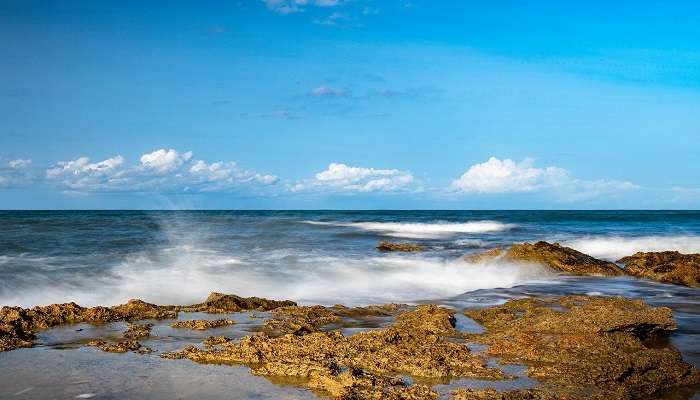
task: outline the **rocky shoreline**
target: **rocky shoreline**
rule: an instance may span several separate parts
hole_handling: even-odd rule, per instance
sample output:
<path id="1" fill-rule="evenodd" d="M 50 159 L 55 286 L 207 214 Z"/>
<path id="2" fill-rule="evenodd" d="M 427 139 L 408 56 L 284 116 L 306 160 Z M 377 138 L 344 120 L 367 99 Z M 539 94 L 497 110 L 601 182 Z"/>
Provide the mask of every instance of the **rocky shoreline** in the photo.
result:
<path id="1" fill-rule="evenodd" d="M 0 308 L 0 352 L 33 346 L 40 331 L 67 324 L 85 323 L 100 325 L 121 321 L 129 322 L 120 337 L 100 338 L 84 344 L 111 353 L 153 353 L 167 360 L 189 360 L 199 364 L 247 365 L 251 373 L 274 381 L 284 377 L 325 397 L 340 399 L 438 399 L 433 382 L 466 378 L 487 382 L 509 381 L 517 378 L 500 366 L 511 364 L 521 365 L 536 385 L 504 391 L 466 386 L 451 390 L 450 398 L 461 399 L 646 399 L 677 388 L 700 386 L 700 374 L 666 339 L 678 328 L 669 307 L 651 307 L 641 300 L 585 295 L 512 299 L 500 305 L 477 308 L 453 309 L 436 304 L 419 305 L 389 304 L 353 308 L 342 306 L 299 306 L 295 302 L 213 293 L 204 302 L 191 305 L 158 305 L 136 300 L 112 307 L 84 307 L 71 303 L 29 308 L 11 307 Z M 496 249 L 467 257 L 470 262 L 488 263 L 497 259 L 517 263 L 538 263 L 559 272 L 576 275 L 609 276 L 629 275 L 697 287 L 700 256 L 669 252 L 636 254 L 618 261 L 626 267 L 594 258 L 558 244 L 541 242 Z M 265 314 L 253 332 L 237 339 L 217 335 L 173 352 L 144 347 L 139 341 L 150 337 L 154 321 L 165 321 L 175 329 L 223 329 L 236 323 L 229 316 L 244 312 Z M 350 334 L 342 329 L 357 326 L 359 321 L 375 318 L 387 323 Z M 456 316 L 469 319 L 484 329 L 480 334 L 459 330 Z M 217 320 L 176 320 L 181 313 L 217 314 Z"/>

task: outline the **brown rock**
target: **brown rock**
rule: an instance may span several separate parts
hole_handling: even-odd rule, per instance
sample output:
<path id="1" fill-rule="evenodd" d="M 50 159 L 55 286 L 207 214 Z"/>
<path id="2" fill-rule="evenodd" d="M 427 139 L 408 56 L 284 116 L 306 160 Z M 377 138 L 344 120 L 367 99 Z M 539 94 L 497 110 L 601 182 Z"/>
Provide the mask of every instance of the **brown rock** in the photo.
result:
<path id="1" fill-rule="evenodd" d="M 142 301 L 137 299 L 132 299 L 125 304 L 117 306 L 111 307 L 111 311 L 115 313 L 116 320 L 133 320 L 156 319 L 172 319 L 177 318 L 177 307 L 173 306 L 160 306 Z"/>
<path id="2" fill-rule="evenodd" d="M 535 263 L 544 265 L 558 271 L 576 275 L 611 276 L 623 275 L 623 271 L 613 263 L 597 259 L 570 248 L 556 243 L 552 244 L 544 241 L 540 241 L 534 244 L 526 243 L 513 245 L 507 249 L 496 248 L 483 253 L 464 257 L 469 262 L 482 262 L 497 259 L 518 263 Z"/>
<path id="3" fill-rule="evenodd" d="M 180 328 L 198 330 L 205 330 L 224 326 L 233 325 L 235 322 L 229 319 L 218 319 L 216 320 L 193 320 L 177 321 L 170 324 L 171 327 L 176 328 Z"/>
<path id="4" fill-rule="evenodd" d="M 245 298 L 234 295 L 230 295 L 212 292 L 203 303 L 182 307 L 180 311 L 191 312 L 225 313 L 238 312 L 245 310 L 269 311 L 280 307 L 291 306 L 296 306 L 296 303 L 288 300 L 282 301 L 272 300 L 256 297 Z"/>
<path id="5" fill-rule="evenodd" d="M 147 323 L 149 324 L 133 324 L 133 323 L 128 326 L 127 330 L 123 336 L 130 339 L 137 339 L 145 337 L 149 337 L 153 324 Z"/>
<path id="6" fill-rule="evenodd" d="M 278 336 L 285 334 L 303 335 L 309 333 L 318 331 L 320 327 L 340 321 L 340 319 L 333 310 L 322 306 L 290 306 L 276 309 L 273 313 L 273 318 L 264 322 L 261 330 L 270 336 Z"/>
<path id="7" fill-rule="evenodd" d="M 467 347 L 448 339 L 448 335 L 458 335 L 453 326 L 454 318 L 451 311 L 435 306 L 422 306 L 413 311 L 401 314 L 395 323 L 389 328 L 359 333 L 347 338 L 339 331 L 309 333 L 304 335 L 289 334 L 274 338 L 262 333 L 245 337 L 238 343 L 228 342 L 214 349 L 204 350 L 192 346 L 175 353 L 166 353 L 163 358 L 187 358 L 200 363 L 231 363 L 248 365 L 255 374 L 266 376 L 279 376 L 303 378 L 309 387 L 325 391 L 338 398 L 396 398 L 435 398 L 436 394 L 426 387 L 406 384 L 395 380 L 394 375 L 401 374 L 431 378 L 461 376 L 488 379 L 502 379 L 505 375 L 498 369 L 487 367 L 483 358 L 471 353 Z"/>
<path id="8" fill-rule="evenodd" d="M 102 340 L 93 340 L 86 345 L 93 347 L 96 347 L 106 352 L 119 353 L 124 353 L 128 351 L 136 351 L 140 349 L 141 345 L 138 341 L 132 340 L 125 340 L 115 343 Z"/>
<path id="9" fill-rule="evenodd" d="M 464 388 L 453 391 L 452 400 L 563 400 L 568 399 L 572 400 L 575 398 L 559 393 L 555 393 L 548 391 L 540 390 L 536 389 L 518 390 L 499 392 L 493 389 L 474 389 Z M 588 398 L 593 399 L 593 397 L 580 397 L 581 400 Z M 602 397 L 598 399 L 604 400 Z"/>
<path id="10" fill-rule="evenodd" d="M 416 244 L 406 243 L 399 243 L 383 241 L 380 241 L 376 248 L 380 251 L 385 252 L 395 251 L 404 252 L 420 252 L 425 249 L 421 246 Z"/>
<path id="11" fill-rule="evenodd" d="M 662 282 L 683 285 L 691 287 L 700 287 L 700 254 L 683 254 L 676 251 L 665 251 L 663 252 L 639 252 L 631 256 L 624 257 L 616 262 L 625 264 L 624 272 L 630 275 Z"/>
<path id="12" fill-rule="evenodd" d="M 209 347 L 230 342 L 231 340 L 230 338 L 223 336 L 210 336 L 202 343 L 206 346 Z"/>
<path id="13" fill-rule="evenodd" d="M 473 337 L 489 345 L 487 353 L 506 362 L 525 363 L 528 367 L 528 375 L 550 385 L 548 391 L 566 398 L 590 398 L 621 399 L 647 397 L 666 389 L 700 382 L 700 373 L 691 365 L 683 361 L 680 354 L 674 349 L 664 346 L 660 340 L 676 328 L 670 308 L 651 308 L 641 301 L 621 298 L 607 298 L 580 296 L 570 296 L 551 300 L 511 300 L 500 306 L 464 313 L 489 329 L 486 335 Z"/>

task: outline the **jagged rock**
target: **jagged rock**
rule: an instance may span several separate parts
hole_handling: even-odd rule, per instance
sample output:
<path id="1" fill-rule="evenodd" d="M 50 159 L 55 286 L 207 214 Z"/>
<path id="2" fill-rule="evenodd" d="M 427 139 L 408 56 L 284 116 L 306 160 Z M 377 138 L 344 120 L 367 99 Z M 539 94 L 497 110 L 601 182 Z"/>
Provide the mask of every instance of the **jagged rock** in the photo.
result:
<path id="1" fill-rule="evenodd" d="M 517 390 L 499 392 L 493 389 L 475 389 L 463 388 L 454 391 L 452 394 L 452 400 L 573 400 L 573 397 L 542 390 L 535 389 Z M 593 399 L 604 400 L 604 398 L 594 397 L 587 397 Z"/>
<path id="2" fill-rule="evenodd" d="M 255 374 L 266 376 L 280 376 L 304 378 L 307 386 L 328 392 L 339 398 L 381 398 L 385 390 L 388 398 L 432 398 L 436 396 L 429 388 L 407 384 L 393 380 L 393 375 L 400 374 L 431 378 L 460 376 L 487 379 L 501 379 L 505 377 L 499 369 L 488 367 L 481 357 L 471 353 L 465 345 L 450 340 L 448 335 L 460 335 L 454 329 L 454 318 L 451 311 L 437 306 L 420 306 L 415 310 L 400 315 L 395 323 L 388 328 L 365 332 L 346 337 L 340 331 L 314 332 L 303 335 L 286 335 L 274 338 L 263 333 L 247 336 L 237 343 L 230 342 L 213 349 L 206 350 L 191 346 L 175 353 L 165 353 L 164 358 L 187 358 L 199 363 L 228 363 L 248 365 Z M 365 392 L 366 397 L 352 397 Z"/>
<path id="3" fill-rule="evenodd" d="M 406 243 L 399 243 L 384 241 L 380 241 L 376 248 L 380 251 L 387 252 L 395 251 L 404 252 L 420 252 L 424 250 L 422 246 L 416 244 Z"/>
<path id="4" fill-rule="evenodd" d="M 92 340 L 87 345 L 92 347 L 96 347 L 106 352 L 119 353 L 124 353 L 128 351 L 136 351 L 140 349 L 141 345 L 138 341 L 134 340 L 125 340 L 114 343 L 115 342 L 109 342 L 102 340 Z"/>
<path id="5" fill-rule="evenodd" d="M 291 306 L 297 306 L 295 302 L 287 300 L 283 301 L 272 300 L 256 297 L 243 298 L 236 295 L 224 294 L 212 292 L 203 303 L 182 307 L 179 310 L 186 312 L 230 313 L 231 312 L 239 312 L 245 310 L 269 311 L 280 307 Z"/>
<path id="6" fill-rule="evenodd" d="M 552 244 L 544 241 L 540 241 L 534 244 L 526 243 L 513 245 L 509 248 L 497 248 L 478 254 L 466 256 L 465 260 L 475 263 L 496 260 L 502 260 L 517 263 L 535 263 L 544 265 L 558 271 L 576 275 L 611 276 L 623 275 L 623 271 L 613 263 L 597 259 L 573 249 L 556 243 Z"/>
<path id="7" fill-rule="evenodd" d="M 32 328 L 31 320 L 27 315 L 27 311 L 19 307 L 3 307 L 0 310 L 0 351 L 5 351 L 23 347 L 31 347 L 33 341 L 36 338 Z"/>
<path id="8" fill-rule="evenodd" d="M 233 320 L 227 319 L 218 319 L 216 320 L 193 320 L 177 321 L 170 324 L 171 327 L 176 328 L 180 328 L 198 330 L 204 330 L 231 325 L 235 323 Z"/>
<path id="9" fill-rule="evenodd" d="M 209 347 L 230 342 L 231 340 L 230 338 L 223 336 L 210 336 L 202 343 L 206 346 Z"/>
<path id="10" fill-rule="evenodd" d="M 112 311 L 116 313 L 117 319 L 122 320 L 166 319 L 172 319 L 177 318 L 177 307 L 173 306 L 160 306 L 142 301 L 137 299 L 131 299 L 125 304 L 117 306 L 111 308 Z"/>
<path id="11" fill-rule="evenodd" d="M 133 324 L 133 323 L 128 326 L 127 330 L 123 336 L 130 339 L 137 339 L 150 336 L 150 334 L 153 324 L 147 323 L 149 324 Z"/>
<path id="12" fill-rule="evenodd" d="M 700 254 L 683 254 L 676 251 L 666 251 L 662 252 L 638 252 L 631 256 L 624 257 L 616 262 L 625 265 L 624 272 L 630 275 L 662 282 L 683 285 L 691 287 L 700 287 Z"/>
<path id="13" fill-rule="evenodd" d="M 322 306 L 290 306 L 276 309 L 273 313 L 273 318 L 268 320 L 263 323 L 262 330 L 270 336 L 279 336 L 283 334 L 287 334 L 302 335 L 318 331 L 320 327 L 340 321 L 340 319 L 333 310 Z"/>
<path id="14" fill-rule="evenodd" d="M 617 399 L 638 398 L 651 396 L 662 390 L 700 382 L 700 373 L 690 364 L 683 361 L 679 352 L 672 348 L 662 346 L 661 339 L 677 328 L 671 310 L 665 307 L 653 308 L 639 300 L 578 296 L 569 296 L 548 301 L 531 299 L 511 300 L 500 306 L 479 310 L 465 311 L 466 315 L 485 326 L 489 331 L 483 335 L 474 335 L 473 339 L 488 344 L 487 354 L 498 357 L 504 362 L 525 363 L 528 367 L 528 375 L 550 385 L 548 391 L 572 399 L 586 398 Z"/>

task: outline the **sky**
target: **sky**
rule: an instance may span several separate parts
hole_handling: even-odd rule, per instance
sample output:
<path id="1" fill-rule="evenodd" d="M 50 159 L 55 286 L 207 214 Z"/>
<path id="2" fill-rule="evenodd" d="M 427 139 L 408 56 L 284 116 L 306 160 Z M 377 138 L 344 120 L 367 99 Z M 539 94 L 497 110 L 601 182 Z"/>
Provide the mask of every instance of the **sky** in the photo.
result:
<path id="1" fill-rule="evenodd" d="M 184 1 L 58 1 L 0 0 L 0 209 L 699 209 L 700 197 L 700 2 L 694 1 L 548 1 L 308 0 Z"/>

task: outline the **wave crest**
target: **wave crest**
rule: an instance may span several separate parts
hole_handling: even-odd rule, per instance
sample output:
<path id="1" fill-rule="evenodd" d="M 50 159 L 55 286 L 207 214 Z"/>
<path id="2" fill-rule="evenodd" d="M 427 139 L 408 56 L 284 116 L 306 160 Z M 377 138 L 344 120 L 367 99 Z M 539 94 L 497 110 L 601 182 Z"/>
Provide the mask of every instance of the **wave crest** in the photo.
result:
<path id="1" fill-rule="evenodd" d="M 685 235 L 677 236 L 669 236 L 653 235 L 651 236 L 628 237 L 614 236 L 588 236 L 580 238 L 561 241 L 563 245 L 570 247 L 589 255 L 598 258 L 614 261 L 637 252 L 676 251 L 683 253 L 700 253 L 700 236 Z"/>
<path id="2" fill-rule="evenodd" d="M 450 222 L 419 223 L 383 222 L 337 222 L 303 221 L 306 223 L 314 225 L 319 225 L 343 227 L 348 227 L 377 233 L 388 236 L 394 237 L 418 239 L 428 239 L 449 237 L 458 234 L 494 233 L 512 229 L 518 226 L 515 224 L 511 224 L 494 221 L 484 220 L 486 221 Z"/>

